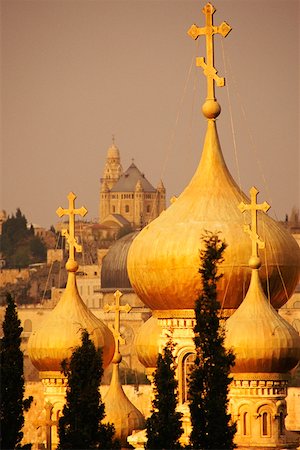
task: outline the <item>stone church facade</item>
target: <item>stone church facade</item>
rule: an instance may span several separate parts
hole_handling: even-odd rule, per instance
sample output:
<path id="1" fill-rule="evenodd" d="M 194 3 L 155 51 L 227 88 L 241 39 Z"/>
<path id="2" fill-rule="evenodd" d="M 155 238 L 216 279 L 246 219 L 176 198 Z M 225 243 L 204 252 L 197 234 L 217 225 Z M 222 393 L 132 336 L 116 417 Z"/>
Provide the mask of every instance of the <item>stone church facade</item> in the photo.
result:
<path id="1" fill-rule="evenodd" d="M 134 230 L 142 228 L 158 216 L 166 207 L 166 192 L 162 180 L 155 189 L 152 185 L 134 163 L 133 161 L 128 169 L 124 172 L 121 164 L 119 148 L 113 142 L 107 152 L 107 157 L 101 182 L 99 207 L 99 220 L 100 224 L 117 223 L 120 228 L 125 228 Z"/>

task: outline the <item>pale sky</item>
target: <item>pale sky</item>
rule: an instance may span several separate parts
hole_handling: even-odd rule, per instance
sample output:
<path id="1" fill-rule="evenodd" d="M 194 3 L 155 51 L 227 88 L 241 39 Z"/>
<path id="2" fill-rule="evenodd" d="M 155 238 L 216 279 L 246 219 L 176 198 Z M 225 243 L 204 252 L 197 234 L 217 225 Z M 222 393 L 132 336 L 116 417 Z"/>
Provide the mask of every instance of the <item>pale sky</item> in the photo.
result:
<path id="1" fill-rule="evenodd" d="M 67 194 L 72 190 L 78 197 L 77 206 L 85 205 L 89 212 L 88 219 L 98 217 L 99 188 L 107 151 L 114 133 L 124 170 L 130 165 L 132 159 L 155 187 L 162 177 L 169 198 L 180 194 L 195 172 L 201 155 L 206 123 L 200 111 L 206 95 L 206 83 L 201 69 L 195 67 L 195 56 L 205 56 L 204 36 L 195 41 L 186 34 L 192 23 L 204 26 L 204 16 L 201 11 L 205 1 L 195 0 L 1 0 L 1 208 L 12 214 L 19 206 L 30 222 L 48 227 L 59 220 L 55 213 L 58 206 L 67 207 Z M 226 21 L 233 29 L 226 38 L 215 36 L 215 63 L 219 76 L 225 76 L 227 84 L 225 88 L 216 88 L 216 96 L 223 109 L 217 124 L 224 157 L 233 176 L 247 194 L 253 184 L 260 190 L 259 201 L 267 201 L 272 205 L 271 214 L 280 220 L 300 203 L 299 175 L 300 171 L 299 106 L 300 101 L 299 46 L 300 2 L 295 0 L 214 0 L 214 25 Z"/>

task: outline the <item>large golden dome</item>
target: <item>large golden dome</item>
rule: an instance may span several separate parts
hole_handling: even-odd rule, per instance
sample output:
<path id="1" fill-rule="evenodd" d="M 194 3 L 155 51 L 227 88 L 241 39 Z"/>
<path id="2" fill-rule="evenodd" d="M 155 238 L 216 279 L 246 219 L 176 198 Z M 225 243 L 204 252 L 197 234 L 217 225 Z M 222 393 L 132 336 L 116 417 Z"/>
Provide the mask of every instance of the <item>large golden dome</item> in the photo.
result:
<path id="1" fill-rule="evenodd" d="M 243 302 L 233 315 L 226 322 L 226 348 L 232 348 L 236 356 L 235 364 L 232 369 L 232 373 L 286 373 L 295 367 L 300 358 L 300 337 L 296 330 L 275 311 L 266 298 L 261 286 L 258 273 L 258 269 L 253 269 L 250 286 L 246 296 Z"/>
<path id="2" fill-rule="evenodd" d="M 28 343 L 28 348 L 29 356 L 33 364 L 40 372 L 57 371 L 61 371 L 61 363 L 63 359 L 70 358 L 75 347 L 81 345 L 81 330 L 86 329 L 89 333 L 96 347 L 102 349 L 103 367 L 107 367 L 110 363 L 113 357 L 115 346 L 114 339 L 112 333 L 106 325 L 100 320 L 94 316 L 84 303 L 80 296 L 78 291 L 74 272 L 69 272 L 67 286 L 61 298 L 55 308 L 50 312 L 48 316 L 41 324 L 40 328 L 33 332 Z"/>
<path id="3" fill-rule="evenodd" d="M 249 211 L 242 216 L 238 208 L 239 203 L 247 200 L 246 194 L 242 193 L 229 172 L 223 157 L 216 128 L 215 119 L 208 119 L 208 126 L 202 156 L 198 169 L 189 184 L 176 201 L 156 219 L 143 229 L 134 240 L 129 250 L 127 263 L 129 278 L 134 289 L 143 302 L 153 310 L 193 309 L 195 301 L 201 288 L 200 277 L 198 273 L 199 261 L 199 250 L 201 246 L 201 237 L 205 230 L 221 233 L 220 237 L 226 241 L 227 245 L 221 270 L 225 274 L 218 285 L 218 298 L 223 308 L 234 309 L 241 303 L 250 281 L 250 271 L 248 267 L 248 258 L 251 251 L 251 243 L 243 230 L 243 225 L 250 222 Z M 264 213 L 259 213 L 258 226 L 261 235 L 266 244 L 265 255 L 262 259 L 261 279 L 265 289 L 268 276 L 272 303 L 275 308 L 281 307 L 294 290 L 298 281 L 300 270 L 300 250 L 294 238 L 279 224 Z"/>

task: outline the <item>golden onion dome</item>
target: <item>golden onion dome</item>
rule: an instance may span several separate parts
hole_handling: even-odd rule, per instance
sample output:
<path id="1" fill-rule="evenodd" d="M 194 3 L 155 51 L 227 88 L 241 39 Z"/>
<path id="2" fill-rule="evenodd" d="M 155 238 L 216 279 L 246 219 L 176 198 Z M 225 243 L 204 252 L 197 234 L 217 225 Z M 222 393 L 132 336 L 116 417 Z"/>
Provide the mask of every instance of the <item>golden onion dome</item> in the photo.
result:
<path id="1" fill-rule="evenodd" d="M 248 266 L 248 257 L 251 252 L 251 243 L 243 231 L 243 225 L 250 222 L 249 211 L 242 216 L 238 208 L 239 202 L 247 200 L 247 196 L 241 191 L 230 174 L 223 157 L 216 128 L 215 119 L 208 119 L 208 127 L 201 159 L 198 169 L 189 184 L 175 202 L 157 218 L 144 228 L 134 240 L 129 250 L 127 264 L 130 281 L 137 294 L 145 304 L 153 310 L 193 309 L 195 301 L 201 289 L 201 281 L 198 273 L 199 263 L 199 250 L 201 246 L 201 237 L 207 229 L 212 232 L 221 232 L 220 237 L 226 241 L 227 247 L 224 253 L 224 260 L 220 269 L 224 275 L 218 286 L 218 298 L 223 308 L 236 309 L 241 302 L 250 282 L 250 272 Z M 265 290 L 267 277 L 273 306 L 278 309 L 285 303 L 295 289 L 300 274 L 300 250 L 294 238 L 279 224 L 264 213 L 259 213 L 258 226 L 266 245 L 261 272 L 262 283 Z"/>
<path id="2" fill-rule="evenodd" d="M 225 344 L 227 348 L 232 348 L 236 356 L 235 364 L 231 371 L 234 373 L 286 373 L 296 366 L 300 358 L 300 338 L 298 333 L 287 321 L 283 319 L 269 303 L 262 289 L 258 273 L 258 269 L 253 269 L 249 289 L 243 302 L 235 312 L 226 322 L 226 337 Z"/>
<path id="3" fill-rule="evenodd" d="M 116 438 L 119 439 L 123 447 L 127 447 L 127 438 L 135 430 L 140 430 L 144 428 L 145 424 L 144 418 L 140 411 L 133 405 L 126 395 L 121 384 L 119 374 L 119 365 L 122 360 L 122 356 L 120 352 L 120 343 L 124 341 L 120 334 L 120 315 L 121 311 L 129 312 L 132 307 L 128 304 L 120 306 L 120 299 L 122 295 L 121 291 L 116 291 L 114 295 L 116 301 L 116 305 L 105 305 L 104 309 L 106 312 L 111 311 L 115 311 L 115 323 L 113 328 L 115 341 L 115 353 L 112 361 L 113 365 L 112 377 L 109 389 L 104 397 L 105 409 L 105 422 L 114 424 Z"/>
<path id="4" fill-rule="evenodd" d="M 153 369 L 156 367 L 159 350 L 159 339 L 161 332 L 161 328 L 158 321 L 158 318 L 152 316 L 142 325 L 136 337 L 135 343 L 135 347 L 137 354 L 139 360 L 143 366 L 147 369 Z"/>
<path id="5" fill-rule="evenodd" d="M 105 414 L 104 423 L 113 423 L 115 428 L 115 437 L 120 440 L 121 444 L 126 447 L 128 445 L 127 441 L 127 437 L 132 434 L 134 430 L 142 430 L 145 426 L 145 420 L 142 414 L 131 402 L 126 395 L 121 385 L 119 377 L 119 371 L 118 364 L 114 363 L 113 366 L 112 378 L 110 386 L 103 400 L 105 404 Z"/>
<path id="6" fill-rule="evenodd" d="M 28 352 L 32 363 L 40 372 L 61 371 L 61 361 L 70 357 L 75 347 L 81 345 L 81 330 L 86 329 L 89 333 L 96 347 L 102 349 L 103 367 L 107 367 L 110 363 L 113 357 L 115 345 L 112 333 L 106 325 L 100 320 L 94 316 L 84 303 L 79 294 L 76 283 L 76 277 L 75 272 L 78 268 L 74 264 L 74 271 L 69 270 L 67 286 L 63 294 L 58 303 L 41 325 L 30 337 L 28 344 Z"/>

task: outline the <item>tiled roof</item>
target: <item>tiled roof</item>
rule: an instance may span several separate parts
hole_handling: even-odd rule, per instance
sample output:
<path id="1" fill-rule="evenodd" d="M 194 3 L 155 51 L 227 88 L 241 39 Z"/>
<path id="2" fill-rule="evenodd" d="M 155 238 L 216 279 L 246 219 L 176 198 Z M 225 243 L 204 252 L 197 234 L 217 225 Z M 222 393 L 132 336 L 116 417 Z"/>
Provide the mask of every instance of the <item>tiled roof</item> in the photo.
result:
<path id="1" fill-rule="evenodd" d="M 137 182 L 140 180 L 142 187 L 145 192 L 156 192 L 156 190 L 140 171 L 133 162 L 128 169 L 123 174 L 114 186 L 112 187 L 111 192 L 134 192 Z"/>

